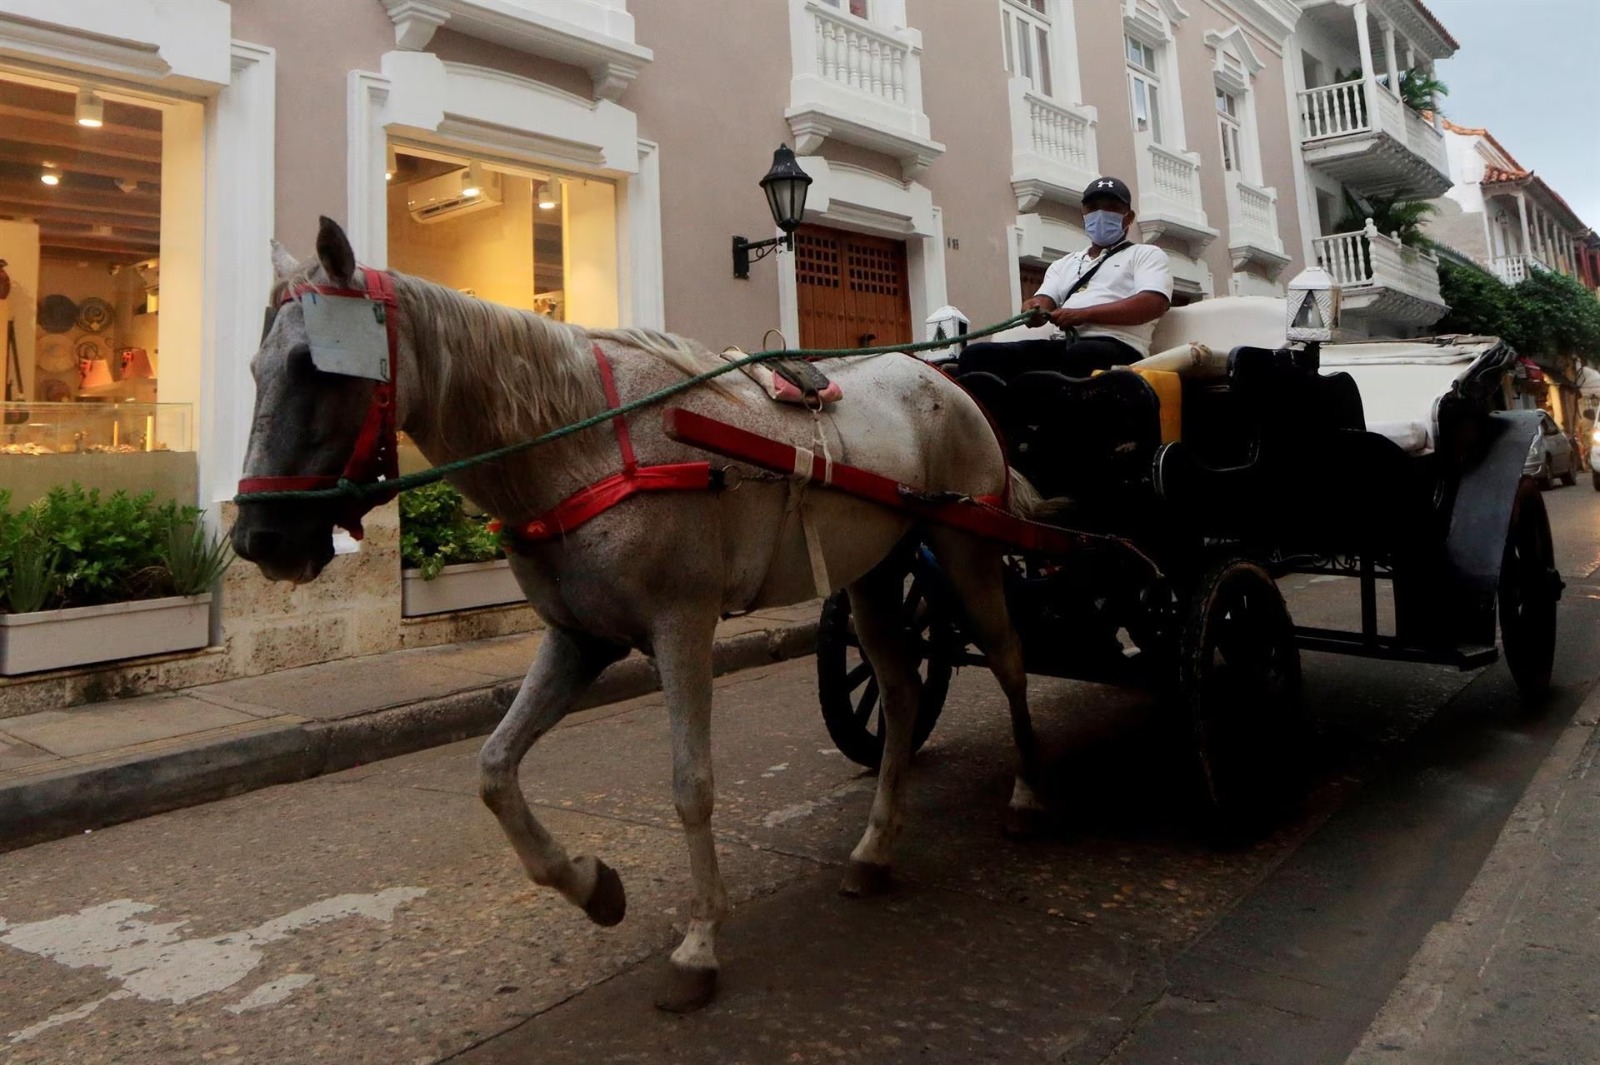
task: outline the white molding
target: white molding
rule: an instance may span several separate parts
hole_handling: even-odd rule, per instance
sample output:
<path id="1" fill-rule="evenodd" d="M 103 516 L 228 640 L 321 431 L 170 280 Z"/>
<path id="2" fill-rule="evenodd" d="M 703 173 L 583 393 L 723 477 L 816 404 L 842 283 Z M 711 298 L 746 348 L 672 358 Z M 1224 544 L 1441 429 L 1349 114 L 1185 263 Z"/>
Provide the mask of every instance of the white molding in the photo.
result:
<path id="1" fill-rule="evenodd" d="M 1224 4 L 1235 11 L 1277 44 L 1282 45 L 1294 30 L 1301 15 L 1301 9 L 1291 0 L 1223 0 Z"/>
<path id="2" fill-rule="evenodd" d="M 1176 24 L 1188 18 L 1188 12 L 1181 7 L 1177 0 L 1121 0 L 1124 30 L 1155 45 L 1173 41 Z"/>
<path id="3" fill-rule="evenodd" d="M 1042 199 L 1077 206 L 1088 183 L 1098 176 L 1097 109 L 1087 105 L 1073 106 L 1036 94 L 1026 78 L 1011 78 L 1008 87 L 1012 144 L 1011 183 L 1019 212 L 1030 212 Z M 1081 125 L 1082 153 L 1075 153 L 1071 148 L 1074 125 Z M 1036 111 L 1039 117 L 1038 128 L 1035 122 Z"/>
<path id="4" fill-rule="evenodd" d="M 915 182 L 902 182 L 871 171 L 813 156 L 798 157 L 799 166 L 814 180 L 808 190 L 804 222 L 906 240 L 909 296 L 912 322 L 920 322 L 946 302 L 942 211 L 933 204 L 931 190 Z M 798 293 L 793 255 L 778 255 L 779 311 L 780 330 L 789 344 L 799 343 Z"/>
<path id="5" fill-rule="evenodd" d="M 665 329 L 664 264 L 662 225 L 659 144 L 641 139 L 638 143 L 639 166 L 637 175 L 626 182 L 619 194 L 619 275 L 626 287 L 619 301 L 623 326 Z"/>
<path id="6" fill-rule="evenodd" d="M 244 459 L 253 414 L 254 388 L 249 363 L 260 342 L 261 316 L 274 278 L 268 246 L 274 229 L 276 55 L 274 49 L 235 40 L 230 46 L 231 80 L 208 110 L 206 145 L 206 226 L 202 329 L 207 356 L 200 359 L 201 397 L 198 414 L 200 499 L 216 522 L 220 503 L 233 498 Z"/>
<path id="7" fill-rule="evenodd" d="M 1022 213 L 1016 217 L 1013 229 L 1016 241 L 1016 254 L 1018 259 L 1049 264 L 1065 256 L 1086 249 L 1090 242 L 1085 230 L 1067 222 L 1035 213 Z"/>
<path id="8" fill-rule="evenodd" d="M 633 21 L 623 0 L 381 0 L 395 26 L 396 44 L 403 49 L 417 51 L 426 47 L 439 27 L 581 68 L 589 72 L 597 98 L 616 101 L 654 56 L 652 51 L 635 43 Z"/>
<path id="9" fill-rule="evenodd" d="M 114 3 L 64 3 L 59 0 L 0 0 L 0 57 L 19 59 L 199 96 L 212 96 L 231 82 L 230 40 L 231 8 L 224 0 L 120 0 Z"/>
<path id="10" fill-rule="evenodd" d="M 1236 87 L 1236 91 L 1247 91 L 1249 82 L 1240 83 L 1225 68 L 1222 61 L 1223 54 L 1230 49 L 1245 67 L 1247 78 L 1253 78 L 1265 65 L 1255 51 L 1242 27 L 1236 24 L 1224 32 L 1208 31 L 1204 37 L 1204 43 L 1216 52 L 1216 61 L 1214 67 L 1214 77 L 1227 87 Z"/>
<path id="11" fill-rule="evenodd" d="M 382 56 L 381 71 L 390 83 L 389 98 L 384 108 L 384 122 L 389 127 L 403 127 L 420 137 L 514 158 L 538 157 L 543 163 L 618 177 L 636 172 L 638 165 L 636 113 L 608 100 L 588 100 L 534 80 L 485 67 L 441 61 L 431 53 L 392 51 Z"/>

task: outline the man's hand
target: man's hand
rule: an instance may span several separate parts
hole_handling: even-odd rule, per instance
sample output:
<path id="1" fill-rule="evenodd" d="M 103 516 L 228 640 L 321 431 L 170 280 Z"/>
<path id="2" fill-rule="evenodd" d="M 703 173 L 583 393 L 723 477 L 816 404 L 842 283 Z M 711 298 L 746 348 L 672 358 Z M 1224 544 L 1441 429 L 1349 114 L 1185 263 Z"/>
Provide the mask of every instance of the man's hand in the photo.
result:
<path id="1" fill-rule="evenodd" d="M 1082 324 L 1086 323 L 1086 313 L 1088 309 L 1062 307 L 1049 313 L 1048 320 L 1059 329 L 1066 330 L 1073 329 Z"/>
<path id="2" fill-rule="evenodd" d="M 1036 295 L 1022 303 L 1022 311 L 1030 313 L 1030 317 L 1025 324 L 1029 327 L 1038 327 L 1047 324 L 1050 320 L 1049 315 L 1055 308 L 1054 301 L 1048 297 Z"/>

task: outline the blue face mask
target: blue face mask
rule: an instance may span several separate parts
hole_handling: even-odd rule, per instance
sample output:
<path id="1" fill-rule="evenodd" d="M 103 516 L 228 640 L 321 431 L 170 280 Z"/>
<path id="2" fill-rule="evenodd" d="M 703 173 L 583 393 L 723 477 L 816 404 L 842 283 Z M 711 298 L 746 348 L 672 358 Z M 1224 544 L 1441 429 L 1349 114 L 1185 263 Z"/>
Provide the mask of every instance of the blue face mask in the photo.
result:
<path id="1" fill-rule="evenodd" d="M 1085 228 L 1089 237 L 1096 246 L 1109 247 L 1121 241 L 1126 231 L 1122 213 L 1108 210 L 1099 210 L 1091 212 L 1084 216 Z"/>

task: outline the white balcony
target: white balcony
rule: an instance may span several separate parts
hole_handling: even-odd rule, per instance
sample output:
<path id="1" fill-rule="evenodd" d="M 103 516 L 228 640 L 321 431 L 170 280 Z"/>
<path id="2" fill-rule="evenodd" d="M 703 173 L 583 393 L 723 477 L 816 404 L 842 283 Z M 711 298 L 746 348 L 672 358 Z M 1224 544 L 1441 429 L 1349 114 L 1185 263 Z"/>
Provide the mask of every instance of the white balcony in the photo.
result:
<path id="1" fill-rule="evenodd" d="M 1547 266 L 1537 256 L 1520 254 L 1493 258 L 1490 262 L 1491 271 L 1507 284 L 1515 285 L 1525 280 L 1533 270 L 1548 270 Z"/>
<path id="2" fill-rule="evenodd" d="M 1313 239 L 1314 256 L 1340 287 L 1343 311 L 1359 318 L 1426 326 L 1438 320 L 1447 308 L 1440 294 L 1437 259 L 1424 251 L 1407 247 L 1393 237 L 1378 232 L 1370 218 L 1364 230 Z"/>
<path id="3" fill-rule="evenodd" d="M 1146 241 L 1153 241 L 1164 235 L 1188 242 L 1191 256 L 1198 256 L 1219 232 L 1209 225 L 1202 203 L 1199 175 L 1200 160 L 1196 153 L 1169 148 L 1147 141 L 1138 154 L 1137 163 L 1138 179 L 1137 206 L 1139 230 Z"/>
<path id="4" fill-rule="evenodd" d="M 1255 186 L 1235 175 L 1229 175 L 1228 192 L 1229 222 L 1229 249 L 1235 271 L 1241 270 L 1254 263 L 1263 268 L 1274 278 L 1290 260 L 1284 249 L 1278 227 L 1275 189 Z"/>
<path id="5" fill-rule="evenodd" d="M 922 100 L 920 31 L 876 24 L 815 0 L 789 0 L 792 67 L 790 106 L 784 114 L 794 135 L 798 155 L 814 154 L 829 137 L 881 152 L 901 161 L 904 178 L 911 178 L 945 151 L 944 145 L 932 140 Z"/>
<path id="6" fill-rule="evenodd" d="M 1363 80 L 1355 80 L 1298 92 L 1302 145 L 1306 161 L 1337 180 L 1369 194 L 1430 198 L 1442 195 L 1452 184 L 1442 132 L 1380 85 L 1371 87 Z"/>
<path id="7" fill-rule="evenodd" d="M 1035 92 L 1027 78 L 1012 78 L 1009 83 L 1012 138 L 1012 183 L 1020 213 L 1031 211 L 1041 200 L 1052 200 L 1078 207 L 1085 187 L 1099 174 L 1096 136 L 1097 112 L 1090 106 L 1073 107 Z"/>

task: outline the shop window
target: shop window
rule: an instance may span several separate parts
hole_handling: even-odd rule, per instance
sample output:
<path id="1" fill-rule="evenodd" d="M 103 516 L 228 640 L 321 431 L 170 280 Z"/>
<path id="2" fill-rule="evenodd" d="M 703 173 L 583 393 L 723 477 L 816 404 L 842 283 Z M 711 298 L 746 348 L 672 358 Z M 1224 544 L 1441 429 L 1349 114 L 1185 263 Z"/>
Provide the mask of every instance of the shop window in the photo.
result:
<path id="1" fill-rule="evenodd" d="M 30 502 L 56 485 L 77 481 L 89 488 L 146 490 L 191 504 L 198 494 L 193 435 L 200 377 L 200 282 L 203 269 L 203 113 L 198 103 L 126 95 L 91 84 L 70 84 L 0 71 L 0 112 L 8 116 L 0 142 L 0 257 L 7 280 L 0 283 L 0 321 L 4 331 L 5 407 L 0 433 L 0 487 L 11 492 L 13 506 Z"/>

